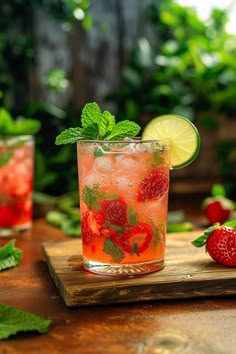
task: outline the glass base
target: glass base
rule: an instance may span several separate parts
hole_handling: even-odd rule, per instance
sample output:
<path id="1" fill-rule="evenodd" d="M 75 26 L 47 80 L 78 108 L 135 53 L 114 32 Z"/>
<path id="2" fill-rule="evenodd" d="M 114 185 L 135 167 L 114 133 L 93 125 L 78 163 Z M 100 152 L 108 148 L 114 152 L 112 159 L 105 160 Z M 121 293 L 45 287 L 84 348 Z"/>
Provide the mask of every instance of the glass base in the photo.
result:
<path id="1" fill-rule="evenodd" d="M 130 276 L 146 274 L 155 272 L 160 270 L 164 268 L 164 261 L 158 261 L 156 260 L 147 262 L 128 264 L 113 265 L 106 263 L 97 262 L 86 259 L 88 258 L 83 257 L 83 267 L 90 272 L 102 275 L 126 276 Z"/>
<path id="2" fill-rule="evenodd" d="M 20 225 L 9 227 L 1 227 L 0 225 L 0 238 L 3 237 L 17 236 L 18 235 L 25 231 L 27 231 L 31 229 L 32 224 L 31 222 L 27 222 L 27 223 Z"/>

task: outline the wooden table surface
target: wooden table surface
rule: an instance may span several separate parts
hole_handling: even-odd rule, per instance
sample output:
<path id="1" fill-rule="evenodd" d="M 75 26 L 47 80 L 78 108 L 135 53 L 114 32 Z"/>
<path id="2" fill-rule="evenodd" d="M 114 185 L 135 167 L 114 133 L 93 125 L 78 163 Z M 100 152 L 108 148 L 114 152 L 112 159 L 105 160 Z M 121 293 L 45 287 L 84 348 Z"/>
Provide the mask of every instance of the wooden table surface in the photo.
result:
<path id="1" fill-rule="evenodd" d="M 0 342 L 0 354 L 9 354 L 22 353 L 26 354 L 43 353 L 48 354 L 61 353 L 65 354 L 89 353 L 114 354 L 118 353 L 135 354 L 167 354 L 171 353 L 216 354 L 236 354 L 236 302 L 234 297 L 222 298 L 208 298 L 191 300 L 165 301 L 154 301 L 139 303 L 73 308 L 68 308 L 62 299 L 50 276 L 47 265 L 43 260 L 42 249 L 42 242 L 69 239 L 61 231 L 46 224 L 43 218 L 34 222 L 32 231 L 21 235 L 17 237 L 16 246 L 21 248 L 25 252 L 22 261 L 18 267 L 7 270 L 0 273 L 0 303 L 14 306 L 22 310 L 28 311 L 53 321 L 47 334 L 27 334 L 10 338 Z M 5 243 L 7 239 L 0 239 L 0 247 Z"/>

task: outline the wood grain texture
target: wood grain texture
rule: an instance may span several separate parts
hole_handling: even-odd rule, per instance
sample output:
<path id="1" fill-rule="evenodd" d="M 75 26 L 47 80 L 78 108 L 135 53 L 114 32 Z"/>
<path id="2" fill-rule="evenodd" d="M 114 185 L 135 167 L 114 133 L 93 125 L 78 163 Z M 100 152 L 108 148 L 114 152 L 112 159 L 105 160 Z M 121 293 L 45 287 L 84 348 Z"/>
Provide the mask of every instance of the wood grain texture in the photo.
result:
<path id="1" fill-rule="evenodd" d="M 123 277 L 119 276 L 109 276 L 95 275 L 84 270 L 82 266 L 81 247 L 81 240 L 74 240 L 43 243 L 43 252 L 51 275 L 63 299 L 68 307 L 110 304 L 147 301 L 151 300 L 201 298 L 205 297 L 228 296 L 236 295 L 236 269 L 222 266 L 212 261 L 210 257 L 206 254 L 203 248 L 197 249 L 191 245 L 191 241 L 201 234 L 201 230 L 189 233 L 168 234 L 167 241 L 166 263 L 164 270 L 147 275 Z"/>

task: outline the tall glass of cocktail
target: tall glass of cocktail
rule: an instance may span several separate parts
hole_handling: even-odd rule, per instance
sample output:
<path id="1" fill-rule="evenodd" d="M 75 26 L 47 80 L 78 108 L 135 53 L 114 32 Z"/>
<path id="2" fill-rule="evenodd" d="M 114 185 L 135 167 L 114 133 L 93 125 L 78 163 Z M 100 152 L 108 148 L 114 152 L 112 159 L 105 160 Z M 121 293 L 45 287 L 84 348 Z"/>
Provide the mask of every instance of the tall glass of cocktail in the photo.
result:
<path id="1" fill-rule="evenodd" d="M 82 111 L 81 120 L 81 127 L 69 128 L 61 132 L 56 139 L 56 145 L 77 143 L 79 185 L 82 239 L 83 267 L 92 272 L 101 274 L 126 275 L 145 274 L 162 269 L 164 264 L 166 227 L 170 168 L 181 168 L 191 163 L 198 154 L 200 146 L 200 137 L 196 128 L 187 118 L 171 114 L 157 117 L 151 120 L 143 130 L 141 139 L 136 138 L 142 128 L 137 123 L 127 120 L 116 122 L 115 117 L 108 111 L 102 111 L 95 102 L 85 105 Z"/>
<path id="2" fill-rule="evenodd" d="M 170 152 L 168 140 L 158 141 L 144 141 L 137 139 L 123 141 L 81 141 L 77 142 L 80 201 L 80 207 L 82 222 L 82 236 L 83 264 L 86 269 L 95 273 L 119 275 L 124 274 L 128 275 L 149 273 L 161 269 L 164 265 L 165 243 L 169 184 Z"/>
<path id="3" fill-rule="evenodd" d="M 21 135 L 17 136 L 4 136 L 0 137 L 0 236 L 7 236 L 19 231 L 26 230 L 31 227 L 32 217 L 32 195 L 33 181 L 34 159 L 34 138 L 30 135 Z"/>

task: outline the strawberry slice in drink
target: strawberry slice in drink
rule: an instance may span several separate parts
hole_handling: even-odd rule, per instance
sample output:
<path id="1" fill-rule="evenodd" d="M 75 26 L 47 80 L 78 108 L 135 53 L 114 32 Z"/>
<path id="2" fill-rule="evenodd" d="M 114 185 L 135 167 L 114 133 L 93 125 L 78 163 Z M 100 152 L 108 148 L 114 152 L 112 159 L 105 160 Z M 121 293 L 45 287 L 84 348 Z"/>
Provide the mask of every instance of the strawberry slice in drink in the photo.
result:
<path id="1" fill-rule="evenodd" d="M 121 226 L 125 225 L 127 222 L 127 205 L 121 198 L 114 200 L 103 200 L 101 204 L 102 211 L 101 211 L 106 221 L 108 221 L 112 224 L 116 225 Z"/>
<path id="2" fill-rule="evenodd" d="M 123 232 L 121 236 L 120 235 L 118 239 L 114 240 L 121 249 L 128 253 L 132 254 L 136 254 L 138 255 L 146 251 L 152 239 L 152 232 L 150 227 L 145 223 L 140 223 L 139 225 L 135 226 L 130 226 L 130 229 Z"/>
<path id="3" fill-rule="evenodd" d="M 169 168 L 164 166 L 159 166 L 159 167 L 152 170 L 149 174 L 144 177 L 139 186 L 137 198 L 139 202 L 140 201 L 143 202 L 162 197 L 168 190 L 169 184 Z"/>
<path id="4" fill-rule="evenodd" d="M 13 197 L 20 198 L 24 198 L 28 196 L 32 191 L 33 186 L 32 185 L 32 181 L 30 180 L 26 180 L 20 179 L 22 180 L 17 181 L 17 183 L 11 187 L 11 194 Z"/>
<path id="5" fill-rule="evenodd" d="M 83 215 L 82 216 L 82 224 L 81 222 L 82 237 L 83 241 L 85 244 L 89 244 L 92 239 L 99 236 L 104 223 L 104 219 L 102 215 L 98 212 L 90 209 Z"/>
<path id="6" fill-rule="evenodd" d="M 18 218 L 15 210 L 14 207 L 6 205 L 2 205 L 4 206 L 0 206 L 0 227 L 10 227 L 15 225 L 17 221 Z"/>

